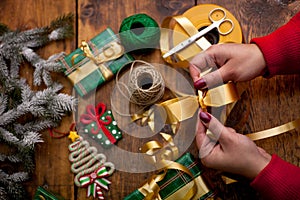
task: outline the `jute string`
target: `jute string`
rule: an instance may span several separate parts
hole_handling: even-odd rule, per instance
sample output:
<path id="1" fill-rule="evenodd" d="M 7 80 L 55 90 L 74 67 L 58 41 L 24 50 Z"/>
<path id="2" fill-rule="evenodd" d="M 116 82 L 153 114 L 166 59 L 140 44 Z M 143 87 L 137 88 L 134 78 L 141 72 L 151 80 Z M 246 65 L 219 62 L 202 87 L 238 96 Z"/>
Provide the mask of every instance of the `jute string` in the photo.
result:
<path id="1" fill-rule="evenodd" d="M 126 89 L 129 95 L 128 100 L 132 103 L 139 105 L 146 106 L 151 105 L 155 103 L 161 99 L 164 94 L 165 88 L 165 83 L 161 74 L 156 70 L 154 66 L 149 63 L 139 60 L 135 60 L 131 65 L 128 77 L 128 83 L 125 85 L 123 85 Z"/>

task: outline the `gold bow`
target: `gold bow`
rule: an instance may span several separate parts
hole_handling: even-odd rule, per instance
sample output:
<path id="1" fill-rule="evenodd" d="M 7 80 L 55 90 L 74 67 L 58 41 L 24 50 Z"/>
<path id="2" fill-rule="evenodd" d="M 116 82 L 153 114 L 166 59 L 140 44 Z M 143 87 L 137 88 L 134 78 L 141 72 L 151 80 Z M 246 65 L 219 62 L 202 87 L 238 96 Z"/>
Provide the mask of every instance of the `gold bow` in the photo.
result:
<path id="1" fill-rule="evenodd" d="M 84 52 L 84 56 L 88 57 L 89 58 L 94 61 L 97 65 L 102 63 L 105 62 L 116 59 L 123 55 L 124 51 L 124 49 L 122 45 L 116 41 L 113 41 L 109 43 L 102 47 L 101 52 L 96 56 L 94 56 L 87 42 L 83 40 L 80 47 L 83 52 Z"/>
<path id="2" fill-rule="evenodd" d="M 156 130 L 155 127 L 155 113 L 159 114 L 161 119 L 165 119 L 166 124 L 170 124 L 174 133 L 176 133 L 176 128 L 178 123 L 182 121 L 186 120 L 194 116 L 195 112 L 198 110 L 199 106 L 204 110 L 209 106 L 212 107 L 218 107 L 232 103 L 238 100 L 239 96 L 238 92 L 234 83 L 230 82 L 228 83 L 211 89 L 204 92 L 198 91 L 198 96 L 186 95 L 168 100 L 158 104 L 154 108 L 160 112 L 156 112 L 152 109 L 148 110 L 141 114 L 135 114 L 131 117 L 133 121 L 142 120 L 142 124 L 145 124 L 147 122 L 152 131 Z"/>
<path id="3" fill-rule="evenodd" d="M 193 180 L 191 181 L 192 185 L 188 191 L 183 191 L 183 198 L 181 199 L 190 199 L 196 194 L 197 190 L 197 186 L 194 179 L 192 174 L 188 168 L 178 163 L 171 161 L 165 161 L 166 165 L 164 169 L 157 174 L 152 176 L 152 177 L 143 184 L 143 186 L 138 189 L 145 197 L 144 199 L 147 200 L 161 200 L 161 198 L 159 194 L 160 188 L 158 184 L 157 183 L 162 180 L 163 180 L 168 170 L 172 169 L 179 170 L 189 175 Z"/>
<path id="4" fill-rule="evenodd" d="M 101 73 L 106 81 L 110 80 L 113 76 L 113 72 L 107 67 L 102 63 L 104 63 L 108 61 L 113 60 L 118 58 L 124 54 L 124 49 L 122 45 L 116 41 L 113 41 L 107 44 L 99 50 L 95 48 L 93 48 L 94 52 L 95 52 L 96 56 L 92 53 L 91 47 L 92 45 L 89 46 L 88 42 L 82 40 L 80 48 L 83 52 L 83 55 L 91 61 L 87 62 L 68 76 L 70 79 L 74 84 L 80 81 L 91 73 L 98 69 L 99 69 Z M 72 57 L 71 62 L 73 66 L 75 64 L 75 60 L 78 56 L 82 54 L 76 54 Z"/>

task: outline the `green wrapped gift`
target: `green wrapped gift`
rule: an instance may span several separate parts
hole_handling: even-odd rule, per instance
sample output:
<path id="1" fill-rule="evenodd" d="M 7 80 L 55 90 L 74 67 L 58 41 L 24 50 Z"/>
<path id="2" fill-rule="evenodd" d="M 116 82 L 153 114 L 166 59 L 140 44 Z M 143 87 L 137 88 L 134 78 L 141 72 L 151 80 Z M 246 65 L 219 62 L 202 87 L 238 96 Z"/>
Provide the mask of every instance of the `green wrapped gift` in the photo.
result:
<path id="1" fill-rule="evenodd" d="M 36 191 L 35 196 L 34 194 L 33 200 L 65 200 L 61 197 L 59 197 L 50 192 L 43 188 L 44 187 L 39 186 Z"/>
<path id="2" fill-rule="evenodd" d="M 159 187 L 159 195 L 161 199 L 166 200 L 179 200 L 183 199 L 186 200 L 190 199 L 195 200 L 204 200 L 215 196 L 215 194 L 206 184 L 201 175 L 203 171 L 200 167 L 198 162 L 193 158 L 192 154 L 186 152 L 183 156 L 176 160 L 176 162 L 186 167 L 189 171 L 193 178 L 188 174 L 183 171 L 175 169 L 168 169 L 163 179 L 158 181 L 157 184 Z M 149 186 L 151 181 L 148 180 L 147 183 L 124 198 L 124 200 L 138 200 L 159 199 L 156 195 L 152 196 L 155 192 L 155 187 L 152 191 Z"/>
<path id="3" fill-rule="evenodd" d="M 121 67 L 132 61 L 133 61 L 133 57 L 128 54 L 124 53 L 124 49 L 121 45 L 119 39 L 110 28 L 108 28 L 87 42 L 82 41 L 82 45 L 70 54 L 60 59 L 63 66 L 65 75 L 70 79 L 73 84 L 75 89 L 80 96 L 83 96 L 95 89 L 100 85 L 109 80 L 118 72 Z"/>
<path id="4" fill-rule="evenodd" d="M 95 107 L 92 105 L 88 105 L 86 108 L 86 113 L 85 113 L 80 116 L 80 121 L 83 126 L 83 134 L 87 134 L 95 140 L 104 147 L 107 148 L 116 143 L 116 142 L 122 138 L 122 134 L 120 130 L 117 125 L 117 122 L 115 121 L 113 116 L 111 110 L 106 110 L 106 105 L 102 103 L 100 103 Z"/>

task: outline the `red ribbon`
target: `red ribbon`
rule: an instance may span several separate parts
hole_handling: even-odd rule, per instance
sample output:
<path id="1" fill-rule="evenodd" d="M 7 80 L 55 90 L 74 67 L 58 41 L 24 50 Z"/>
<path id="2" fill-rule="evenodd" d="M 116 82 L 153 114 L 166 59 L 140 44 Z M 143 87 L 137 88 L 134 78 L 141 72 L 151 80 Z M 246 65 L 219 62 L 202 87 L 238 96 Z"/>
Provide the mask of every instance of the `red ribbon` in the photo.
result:
<path id="1" fill-rule="evenodd" d="M 106 120 L 101 120 L 101 116 L 105 113 L 106 107 L 106 105 L 102 103 L 100 103 L 95 107 L 92 105 L 88 105 L 86 108 L 86 114 L 82 114 L 80 118 L 80 121 L 84 124 L 89 124 L 93 122 L 96 122 L 97 129 L 91 128 L 91 132 L 92 134 L 96 134 L 98 133 L 101 128 L 103 132 L 112 144 L 113 144 L 117 141 L 116 140 L 113 136 L 105 126 L 105 125 L 109 125 L 112 121 L 112 119 L 110 116 L 106 116 L 105 119 Z"/>
<path id="2" fill-rule="evenodd" d="M 112 183 L 108 180 L 105 178 L 108 177 L 110 175 L 107 171 L 105 166 L 101 166 L 100 168 L 90 174 L 80 177 L 79 180 L 82 188 L 83 187 L 88 187 L 87 192 L 87 196 L 88 198 L 91 194 L 95 198 L 98 196 L 99 199 L 104 199 L 103 194 L 101 190 L 101 188 L 105 188 L 103 189 L 108 190 L 108 185 Z"/>
<path id="3" fill-rule="evenodd" d="M 71 130 L 68 132 L 62 132 L 57 130 L 53 128 L 50 128 L 48 129 L 50 137 L 58 139 L 62 138 L 69 135 L 70 133 L 70 131 L 74 130 L 75 130 L 74 127 L 75 127 L 75 123 L 73 123 L 69 126 L 71 127 L 69 129 Z"/>

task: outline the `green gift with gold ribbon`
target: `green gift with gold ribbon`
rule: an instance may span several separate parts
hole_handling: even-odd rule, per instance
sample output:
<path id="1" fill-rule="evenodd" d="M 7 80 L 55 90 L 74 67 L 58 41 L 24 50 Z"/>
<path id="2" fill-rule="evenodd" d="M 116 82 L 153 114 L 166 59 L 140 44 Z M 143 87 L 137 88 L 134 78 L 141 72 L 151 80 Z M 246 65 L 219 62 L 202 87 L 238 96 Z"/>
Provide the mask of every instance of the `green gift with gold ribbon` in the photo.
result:
<path id="1" fill-rule="evenodd" d="M 187 153 L 182 156 L 176 160 L 176 163 L 186 168 L 189 172 L 187 174 L 184 170 L 174 169 L 167 169 L 167 170 L 162 179 L 155 177 L 151 180 L 149 179 L 146 183 L 136 190 L 124 198 L 124 200 L 146 200 L 150 199 L 165 200 L 182 200 L 180 199 L 189 200 L 204 200 L 215 196 L 215 191 L 211 190 L 202 176 L 203 172 L 199 163 L 190 153 Z M 157 187 L 151 187 L 155 178 L 157 181 Z M 157 190 L 158 194 L 155 194 Z"/>
<path id="2" fill-rule="evenodd" d="M 44 187 L 38 186 L 38 187 L 33 198 L 33 200 L 64 200 L 64 198 L 60 196 L 54 194 L 45 189 Z"/>
<path id="3" fill-rule="evenodd" d="M 124 49 L 120 42 L 118 36 L 113 32 L 111 28 L 108 28 L 93 38 L 89 41 L 82 41 L 81 46 L 74 51 L 68 55 L 60 59 L 60 61 L 63 66 L 65 75 L 68 77 L 73 84 L 75 89 L 80 96 L 83 96 L 96 89 L 100 85 L 111 79 L 119 70 L 121 68 L 128 63 L 134 60 L 133 57 L 128 54 L 124 53 Z"/>

